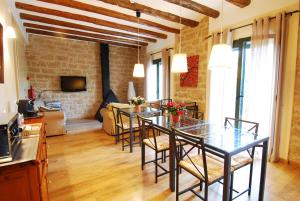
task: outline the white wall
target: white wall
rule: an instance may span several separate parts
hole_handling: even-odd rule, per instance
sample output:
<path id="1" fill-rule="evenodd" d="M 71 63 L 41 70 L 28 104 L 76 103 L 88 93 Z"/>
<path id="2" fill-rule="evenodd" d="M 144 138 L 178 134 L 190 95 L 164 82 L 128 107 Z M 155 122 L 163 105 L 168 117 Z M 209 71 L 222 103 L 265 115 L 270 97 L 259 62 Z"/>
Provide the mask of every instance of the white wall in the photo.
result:
<path id="1" fill-rule="evenodd" d="M 4 29 L 4 36 L 3 40 L 4 48 L 4 84 L 0 84 L 0 112 L 15 112 L 17 108 L 16 106 L 16 102 L 18 99 L 19 94 L 18 91 L 17 79 L 18 75 L 16 64 L 22 64 L 23 67 L 26 67 L 25 61 L 23 59 L 24 45 L 24 41 L 16 23 L 13 17 L 6 0 L 0 0 L 0 22 Z M 5 31 L 8 26 L 12 26 L 15 30 L 17 35 L 17 39 L 11 39 L 7 38 Z M 16 57 L 16 52 L 19 52 L 20 57 Z"/>

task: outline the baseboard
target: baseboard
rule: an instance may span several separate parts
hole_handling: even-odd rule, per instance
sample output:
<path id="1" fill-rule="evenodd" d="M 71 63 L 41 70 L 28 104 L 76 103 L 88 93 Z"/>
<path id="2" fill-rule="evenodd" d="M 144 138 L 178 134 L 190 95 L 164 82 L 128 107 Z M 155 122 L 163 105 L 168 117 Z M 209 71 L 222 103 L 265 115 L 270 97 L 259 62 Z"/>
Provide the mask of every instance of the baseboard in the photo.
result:
<path id="1" fill-rule="evenodd" d="M 280 158 L 279 162 L 285 164 L 289 165 L 298 166 L 300 167 L 300 162 L 294 161 L 292 161 L 285 159 Z"/>

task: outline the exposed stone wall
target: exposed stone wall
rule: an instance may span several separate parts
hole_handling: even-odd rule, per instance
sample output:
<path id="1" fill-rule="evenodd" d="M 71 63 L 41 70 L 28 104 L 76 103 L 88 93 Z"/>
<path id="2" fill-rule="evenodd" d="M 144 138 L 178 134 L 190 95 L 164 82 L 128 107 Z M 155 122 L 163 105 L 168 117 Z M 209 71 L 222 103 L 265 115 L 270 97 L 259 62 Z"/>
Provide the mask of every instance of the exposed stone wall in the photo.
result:
<path id="1" fill-rule="evenodd" d="M 100 49 L 99 44 L 88 42 L 65 39 L 50 37 L 40 36 L 29 34 L 29 44 L 26 48 L 26 54 L 28 70 L 28 74 L 31 84 L 38 93 L 44 90 L 52 90 L 43 92 L 41 96 L 42 100 L 57 100 L 61 101 L 63 108 L 68 119 L 85 118 L 93 118 L 98 108 L 102 101 L 102 95 L 100 57 Z M 137 95 L 144 96 L 144 78 L 137 78 L 133 79 L 132 74 L 134 65 L 137 61 L 137 49 L 114 46 L 109 45 L 109 50 L 111 87 L 121 102 L 127 102 L 127 96 L 128 82 L 133 80 Z M 87 92 L 75 92 L 69 93 L 60 91 L 60 76 L 64 75 L 87 76 Z M 144 62 L 145 49 L 142 49 L 140 59 Z"/>
<path id="2" fill-rule="evenodd" d="M 134 78 L 132 77 L 134 65 L 137 61 L 137 49 L 124 47 L 110 46 L 109 50 L 110 70 L 110 79 L 111 89 L 116 93 L 118 98 L 120 102 L 128 102 L 127 98 L 128 82 L 133 81 L 135 89 L 137 96 L 144 96 L 144 78 Z M 144 47 L 140 51 L 140 62 L 144 61 L 145 51 Z"/>
<path id="3" fill-rule="evenodd" d="M 101 75 L 100 60 L 100 52 L 99 44 L 88 42 L 57 38 L 40 36 L 29 34 L 29 44 L 26 49 L 26 53 L 30 82 L 34 88 L 38 93 L 44 90 L 55 90 L 53 91 L 45 92 L 41 94 L 42 100 L 57 100 L 61 101 L 64 110 L 67 118 L 88 118 L 93 117 L 102 101 Z M 64 75 L 71 76 L 86 76 L 87 82 L 87 91 L 83 92 L 74 92 L 70 93 L 64 92 L 60 92 L 60 76 Z"/>
<path id="4" fill-rule="evenodd" d="M 205 38 L 208 34 L 208 26 L 209 22 L 208 17 L 204 17 L 200 22 L 198 26 L 194 28 L 188 27 L 184 27 L 182 30 L 181 43 L 181 52 L 187 53 L 187 56 L 199 55 L 198 76 L 198 80 L 197 87 L 194 88 L 190 87 L 180 87 L 180 78 L 179 74 L 174 74 L 173 85 L 173 98 L 185 101 L 196 101 L 200 107 L 199 106 L 200 111 L 206 112 L 206 88 L 207 70 L 207 66 L 208 42 Z M 179 35 L 176 35 L 175 44 L 175 52 L 179 52 Z"/>
<path id="5" fill-rule="evenodd" d="M 297 54 L 296 75 L 295 84 L 293 114 L 292 119 L 291 138 L 290 142 L 289 159 L 292 163 L 293 162 L 300 164 L 300 28 L 298 31 L 298 47 Z"/>

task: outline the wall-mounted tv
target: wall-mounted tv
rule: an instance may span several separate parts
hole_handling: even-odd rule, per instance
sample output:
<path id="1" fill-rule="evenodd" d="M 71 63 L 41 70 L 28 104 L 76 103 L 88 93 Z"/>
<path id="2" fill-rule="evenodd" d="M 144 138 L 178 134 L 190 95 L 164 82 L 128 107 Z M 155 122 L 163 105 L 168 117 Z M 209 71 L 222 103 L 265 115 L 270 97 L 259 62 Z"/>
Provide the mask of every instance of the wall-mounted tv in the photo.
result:
<path id="1" fill-rule="evenodd" d="M 61 81 L 61 90 L 65 92 L 75 92 L 86 91 L 86 77 L 80 76 L 62 76 L 60 77 Z"/>

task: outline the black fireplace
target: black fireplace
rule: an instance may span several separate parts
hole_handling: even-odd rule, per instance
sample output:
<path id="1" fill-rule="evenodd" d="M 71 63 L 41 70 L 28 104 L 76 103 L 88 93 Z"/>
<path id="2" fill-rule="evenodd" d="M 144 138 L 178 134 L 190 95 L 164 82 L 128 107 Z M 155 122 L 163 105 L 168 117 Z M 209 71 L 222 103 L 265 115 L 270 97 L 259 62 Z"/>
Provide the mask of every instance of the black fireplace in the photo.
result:
<path id="1" fill-rule="evenodd" d="M 110 80 L 109 61 L 109 45 L 107 44 L 100 44 L 100 54 L 101 62 L 102 82 L 102 87 L 103 95 L 102 93 L 103 101 L 100 106 L 96 113 L 95 118 L 101 122 L 103 121 L 103 119 L 100 113 L 100 110 L 105 107 L 110 103 L 113 102 L 119 102 L 119 101 L 114 92 L 111 90 L 110 85 Z"/>

